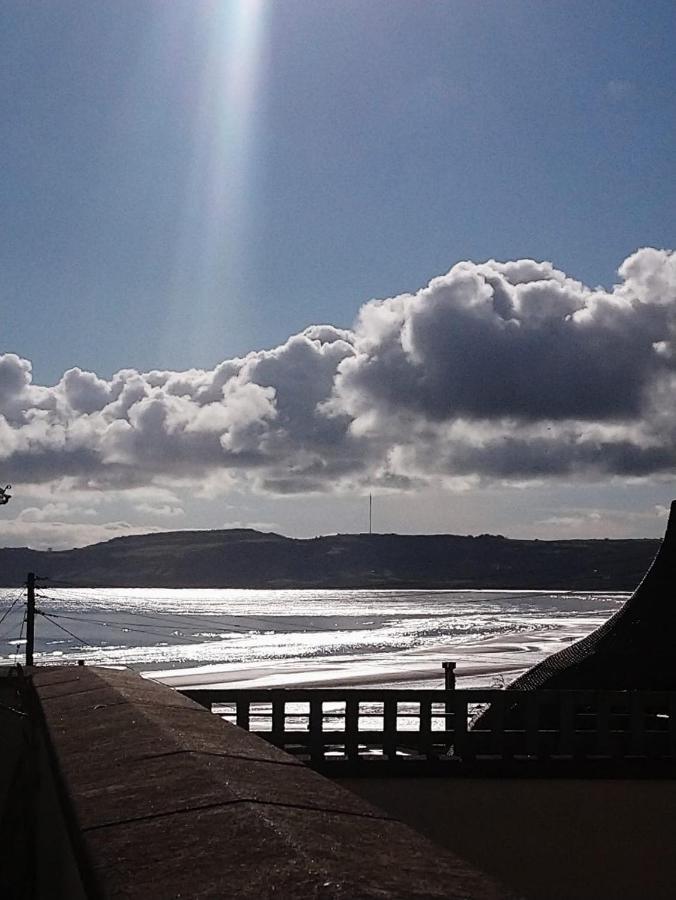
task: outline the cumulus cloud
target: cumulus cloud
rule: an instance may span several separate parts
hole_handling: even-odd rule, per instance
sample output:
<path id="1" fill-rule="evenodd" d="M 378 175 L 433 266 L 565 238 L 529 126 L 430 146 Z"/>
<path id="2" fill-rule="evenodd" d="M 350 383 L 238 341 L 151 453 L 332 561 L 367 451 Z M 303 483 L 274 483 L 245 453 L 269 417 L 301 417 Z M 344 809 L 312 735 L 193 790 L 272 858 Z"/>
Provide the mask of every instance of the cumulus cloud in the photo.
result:
<path id="1" fill-rule="evenodd" d="M 642 533 L 655 521 L 659 521 L 661 527 L 668 514 L 669 510 L 656 504 L 652 509 L 641 510 L 585 509 L 574 508 L 562 509 L 554 515 L 538 520 L 535 524 L 539 533 L 545 533 L 553 538 L 566 539 L 575 539 L 622 538 Z"/>
<path id="2" fill-rule="evenodd" d="M 2 534 L 3 546 L 29 546 L 35 549 L 45 550 L 49 549 L 62 550 L 110 540 L 114 538 L 159 531 L 154 525 L 133 526 L 123 521 L 113 521 L 102 524 L 89 522 L 85 524 L 56 519 L 49 521 L 35 520 L 29 517 L 20 516 L 3 524 Z"/>
<path id="3" fill-rule="evenodd" d="M 313 492 L 380 484 L 402 488 L 439 481 L 466 485 L 488 480 L 527 481 L 532 479 L 659 475 L 676 469 L 676 253 L 646 247 L 624 261 L 613 290 L 589 287 L 544 261 L 461 262 L 416 293 L 365 303 L 352 330 L 313 325 L 278 347 L 227 360 L 210 371 L 195 369 L 182 372 L 122 370 L 107 380 L 76 367 L 68 370 L 54 387 L 33 384 L 30 363 L 11 353 L 0 356 L 0 468 L 3 478 L 16 484 L 46 484 L 65 477 L 80 490 L 141 489 L 174 479 L 195 487 L 220 480 L 274 493 Z M 175 516 L 180 509 L 175 502 L 145 503 L 159 516 Z"/>

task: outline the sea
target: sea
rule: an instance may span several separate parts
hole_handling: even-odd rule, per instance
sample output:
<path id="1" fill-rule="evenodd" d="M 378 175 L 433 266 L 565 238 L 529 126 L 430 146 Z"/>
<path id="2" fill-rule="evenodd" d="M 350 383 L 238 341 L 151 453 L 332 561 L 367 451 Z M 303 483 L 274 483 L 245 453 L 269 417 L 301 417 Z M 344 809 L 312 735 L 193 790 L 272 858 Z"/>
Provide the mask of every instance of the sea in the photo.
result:
<path id="1" fill-rule="evenodd" d="M 367 590 L 97 589 L 55 588 L 45 582 L 39 586 L 36 599 L 35 662 L 57 666 L 83 660 L 85 664 L 128 668 L 176 687 L 199 686 L 243 688 L 265 687 L 362 686 L 437 688 L 443 686 L 443 661 L 455 661 L 458 687 L 503 686 L 536 662 L 594 630 L 620 607 L 628 595 L 619 593 L 486 590 Z M 22 660 L 25 649 L 25 591 L 0 588 L 0 665 Z"/>

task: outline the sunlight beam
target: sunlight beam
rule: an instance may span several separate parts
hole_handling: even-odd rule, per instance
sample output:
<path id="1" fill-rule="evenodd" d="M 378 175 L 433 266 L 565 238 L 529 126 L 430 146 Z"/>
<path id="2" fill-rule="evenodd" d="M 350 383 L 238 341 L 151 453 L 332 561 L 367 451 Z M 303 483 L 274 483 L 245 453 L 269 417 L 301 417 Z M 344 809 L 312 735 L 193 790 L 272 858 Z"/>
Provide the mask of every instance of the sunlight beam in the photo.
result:
<path id="1" fill-rule="evenodd" d="M 199 33 L 203 51 L 203 63 L 195 87 L 192 146 L 175 263 L 174 315 L 169 317 L 167 339 L 174 340 L 177 333 L 186 334 L 196 350 L 195 358 L 208 358 L 216 352 L 218 343 L 244 301 L 241 295 L 246 276 L 247 250 L 251 242 L 251 217 L 255 179 L 255 138 L 260 109 L 261 56 L 267 0 L 216 0 L 198 7 Z"/>

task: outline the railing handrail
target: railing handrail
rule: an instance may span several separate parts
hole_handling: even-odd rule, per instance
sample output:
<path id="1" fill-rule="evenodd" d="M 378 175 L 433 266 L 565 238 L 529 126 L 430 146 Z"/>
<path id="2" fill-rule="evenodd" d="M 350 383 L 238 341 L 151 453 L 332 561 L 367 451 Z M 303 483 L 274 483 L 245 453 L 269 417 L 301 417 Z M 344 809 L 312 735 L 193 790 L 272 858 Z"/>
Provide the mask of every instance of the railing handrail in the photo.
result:
<path id="1" fill-rule="evenodd" d="M 325 688 L 321 687 L 297 688 L 180 688 L 180 693 L 190 697 L 196 697 L 216 703 L 220 699 L 235 699 L 246 696 L 253 702 L 265 702 L 277 698 L 292 702 L 314 699 L 325 701 L 354 699 L 378 701 L 400 699 L 407 701 L 430 700 L 434 702 L 445 702 L 451 699 L 464 700 L 470 703 L 485 703 L 500 702 L 504 699 L 515 703 L 532 701 L 534 697 L 544 701 L 558 702 L 565 697 L 591 703 L 601 698 L 622 700 L 632 695 L 647 699 L 662 700 L 669 697 L 676 697 L 676 690 L 639 689 L 633 690 L 581 689 L 545 689 L 522 691 L 494 688 L 417 689 L 413 688 Z"/>
<path id="2" fill-rule="evenodd" d="M 544 769 L 572 763 L 586 765 L 634 765 L 638 759 L 657 761 L 672 777 L 676 760 L 676 691 L 654 690 L 595 690 L 583 689 L 523 691 L 491 688 L 444 689 L 331 687 L 327 688 L 191 688 L 181 692 L 208 708 L 214 707 L 233 722 L 323 769 L 374 770 L 374 756 L 398 770 L 426 767 L 432 772 L 475 769 L 478 760 L 513 768 L 515 764 Z M 302 703 L 308 710 L 297 709 Z"/>

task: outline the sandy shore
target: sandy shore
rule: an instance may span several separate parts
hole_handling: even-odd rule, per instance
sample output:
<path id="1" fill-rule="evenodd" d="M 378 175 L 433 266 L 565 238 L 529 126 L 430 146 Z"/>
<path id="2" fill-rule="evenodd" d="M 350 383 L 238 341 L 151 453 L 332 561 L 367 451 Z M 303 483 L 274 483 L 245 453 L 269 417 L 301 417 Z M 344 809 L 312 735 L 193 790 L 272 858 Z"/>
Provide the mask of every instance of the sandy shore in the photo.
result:
<path id="1" fill-rule="evenodd" d="M 144 675 L 176 688 L 249 688 L 339 686 L 390 686 L 439 688 L 443 686 L 444 675 L 441 663 L 446 660 L 455 661 L 458 687 L 501 686 L 515 678 L 528 667 L 562 645 L 560 632 L 550 635 L 539 635 L 537 644 L 525 644 L 519 636 L 481 641 L 463 645 L 446 644 L 400 653 L 379 653 L 305 658 L 281 661 L 260 661 L 244 665 L 240 663 L 222 663 L 186 668 L 148 670 Z"/>

